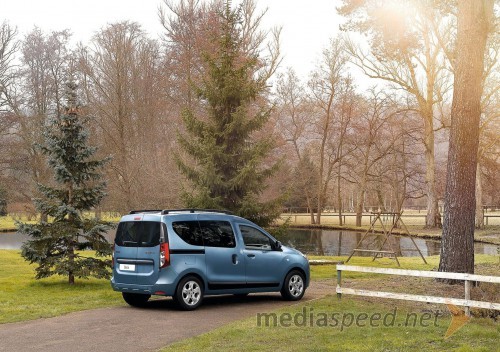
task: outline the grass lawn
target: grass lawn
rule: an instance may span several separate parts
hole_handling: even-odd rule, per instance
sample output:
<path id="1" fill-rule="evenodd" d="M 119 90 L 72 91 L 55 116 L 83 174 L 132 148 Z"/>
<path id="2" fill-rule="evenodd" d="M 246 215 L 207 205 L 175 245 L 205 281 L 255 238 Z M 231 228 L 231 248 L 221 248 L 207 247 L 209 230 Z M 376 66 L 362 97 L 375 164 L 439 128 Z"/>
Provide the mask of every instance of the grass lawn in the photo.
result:
<path id="1" fill-rule="evenodd" d="M 498 351 L 498 339 L 500 335 L 500 323 L 491 319 L 475 318 L 448 339 L 443 339 L 451 319 L 444 306 L 349 296 L 345 296 L 339 301 L 334 294 L 315 301 L 302 302 L 275 312 L 278 321 L 277 326 L 265 326 L 265 317 L 261 319 L 262 325 L 258 326 L 256 316 L 231 324 L 199 336 L 167 347 L 163 351 L 193 351 L 202 349 L 223 351 L 280 350 L 285 346 L 288 351 L 419 351 L 423 349 L 431 351 L 453 350 L 462 351 Z M 108 280 L 78 280 L 74 286 L 69 286 L 63 276 L 40 280 L 34 280 L 34 267 L 25 262 L 17 250 L 0 250 L 0 323 L 5 323 L 57 316 L 71 312 L 95 308 L 124 305 L 120 294 L 112 291 Z M 446 290 L 448 295 L 463 294 L 463 288 L 457 285 L 451 288 L 446 285 L 440 285 L 430 279 L 425 283 L 397 277 L 359 273 L 345 273 L 342 280 L 345 286 L 392 291 L 404 290 L 414 293 L 427 293 L 433 290 Z M 477 273 L 498 275 L 500 267 L 497 256 L 477 255 Z M 335 265 L 320 265 L 311 267 L 312 279 L 330 283 L 334 290 Z M 402 268 L 430 270 L 438 266 L 438 257 L 429 257 L 426 265 L 418 258 L 401 258 Z M 384 258 L 371 262 L 370 258 L 354 257 L 349 264 L 388 267 L 398 267 L 393 259 Z M 382 325 L 357 327 L 355 322 L 349 323 L 351 316 L 358 319 L 363 326 L 378 314 L 382 315 L 378 321 L 391 314 L 395 314 L 394 322 L 388 326 Z M 346 257 L 311 257 L 339 261 Z M 301 322 L 298 326 L 284 326 L 294 319 Z M 436 318 L 433 314 L 437 309 L 447 314 Z M 304 315 L 307 321 L 306 326 L 301 326 Z M 493 296 L 499 298 L 498 291 L 494 291 Z M 309 317 L 313 311 L 314 315 L 312 321 Z"/>
<path id="2" fill-rule="evenodd" d="M 19 218 L 15 218 L 11 216 L 0 216 L 0 231 L 15 231 L 16 227 L 16 223 L 15 225 L 16 220 L 18 220 L 24 222 L 35 223 L 36 219 L 30 221 L 25 217 Z"/>
<path id="3" fill-rule="evenodd" d="M 500 333 L 500 324 L 490 319 L 473 319 L 446 340 L 444 337 L 450 322 L 450 316 L 439 316 L 435 318 L 434 312 L 429 312 L 403 304 L 396 304 L 392 301 L 380 302 L 354 297 L 345 297 L 339 300 L 334 296 L 328 296 L 319 300 L 303 303 L 277 311 L 278 322 L 277 326 L 265 324 L 265 320 L 261 318 L 261 327 L 256 316 L 228 325 L 210 332 L 169 346 L 160 351 L 164 352 L 175 351 L 281 351 L 412 351 L 499 351 L 498 340 Z M 353 321 L 351 316 L 358 320 L 358 326 Z M 296 319 L 298 327 L 290 323 Z M 368 319 L 372 319 L 371 327 Z"/>
<path id="4" fill-rule="evenodd" d="M 36 223 L 38 220 L 38 218 L 33 217 L 30 221 L 27 216 L 14 216 L 8 215 L 6 216 L 0 216 L 0 231 L 8 232 L 12 232 L 16 231 L 16 221 L 31 223 Z M 102 220 L 117 223 L 120 219 L 120 215 L 115 213 L 111 213 L 103 212 L 102 215 Z M 89 217 L 93 217 L 94 213 L 89 213 L 87 214 Z"/>
<path id="5" fill-rule="evenodd" d="M 71 312 L 95 308 L 112 306 L 124 304 L 120 294 L 112 290 L 108 280 L 86 279 L 76 279 L 76 284 L 72 286 L 67 284 L 67 278 L 54 276 L 55 277 L 39 280 L 34 280 L 34 265 L 29 265 L 20 255 L 19 250 L 0 250 L 0 323 L 5 323 L 57 316 Z"/>
<path id="6" fill-rule="evenodd" d="M 252 351 L 256 350 L 277 351 L 285 349 L 291 351 L 440 351 L 448 350 L 461 351 L 499 351 L 498 342 L 500 335 L 500 322 L 489 318 L 474 318 L 446 340 L 444 337 L 452 318 L 445 306 L 419 303 L 351 296 L 346 295 L 339 301 L 335 295 L 330 295 L 322 299 L 302 303 L 273 312 L 262 313 L 275 313 L 277 324 L 268 316 L 270 325 L 266 326 L 266 316 L 257 316 L 236 322 L 213 331 L 166 347 L 161 352 L 210 350 L 225 351 Z M 343 286 L 385 291 L 463 297 L 463 285 L 450 286 L 437 283 L 431 279 L 409 278 L 394 276 L 347 272 L 343 276 Z M 477 273 L 483 274 L 498 275 L 500 265 L 496 256 L 476 255 Z M 427 257 L 429 264 L 425 264 L 418 258 L 401 258 L 402 269 L 432 270 L 438 266 L 439 257 Z M 335 265 L 311 266 L 312 280 L 326 280 L 331 282 L 333 291 L 335 272 Z M 349 264 L 398 268 L 394 261 L 386 258 L 371 262 L 370 258 L 353 257 Z M 500 289 L 497 284 L 496 290 L 486 299 L 498 300 Z M 311 257 L 315 259 L 345 260 L 345 257 Z M 473 297 L 480 296 L 480 292 L 473 292 Z M 383 325 L 385 316 L 388 327 Z M 298 327 L 292 323 L 296 318 Z M 374 319 L 371 327 L 369 319 Z M 360 326 L 356 326 L 357 318 Z M 376 319 L 380 313 L 380 320 Z"/>

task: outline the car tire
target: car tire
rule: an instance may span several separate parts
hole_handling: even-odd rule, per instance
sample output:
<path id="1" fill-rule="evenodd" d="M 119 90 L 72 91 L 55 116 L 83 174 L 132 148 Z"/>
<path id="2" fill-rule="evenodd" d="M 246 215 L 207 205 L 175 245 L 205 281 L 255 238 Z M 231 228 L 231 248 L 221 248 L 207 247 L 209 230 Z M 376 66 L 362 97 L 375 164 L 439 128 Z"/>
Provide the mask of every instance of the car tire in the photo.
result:
<path id="1" fill-rule="evenodd" d="M 201 305 L 203 298 L 203 286 L 201 280 L 194 276 L 187 276 L 180 281 L 177 287 L 175 295 L 174 300 L 177 304 L 181 310 L 193 310 L 197 308 Z"/>
<path id="2" fill-rule="evenodd" d="M 125 302 L 134 307 L 144 307 L 151 296 L 151 295 L 144 294 L 140 294 L 124 292 L 123 291 L 122 295 Z"/>
<path id="3" fill-rule="evenodd" d="M 305 278 L 303 273 L 297 270 L 292 270 L 286 275 L 281 292 L 282 297 L 286 300 L 293 301 L 300 300 L 303 296 L 305 292 Z"/>

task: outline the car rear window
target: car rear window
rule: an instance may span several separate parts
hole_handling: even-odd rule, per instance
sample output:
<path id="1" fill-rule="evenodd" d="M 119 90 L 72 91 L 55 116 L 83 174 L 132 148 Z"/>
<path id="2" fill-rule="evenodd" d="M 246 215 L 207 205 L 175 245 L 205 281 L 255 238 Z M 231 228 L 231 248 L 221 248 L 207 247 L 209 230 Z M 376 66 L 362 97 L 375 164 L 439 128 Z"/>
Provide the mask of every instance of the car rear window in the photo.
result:
<path id="1" fill-rule="evenodd" d="M 192 245 L 203 246 L 203 239 L 202 235 L 198 221 L 180 221 L 178 222 L 172 222 L 172 226 L 175 232 L 181 239 L 187 243 Z"/>
<path id="2" fill-rule="evenodd" d="M 141 221 L 132 221 L 130 222 L 121 222 L 118 226 L 115 240 L 115 244 L 119 246 L 138 247 L 152 247 L 157 246 L 160 242 L 160 231 L 161 222 Z"/>

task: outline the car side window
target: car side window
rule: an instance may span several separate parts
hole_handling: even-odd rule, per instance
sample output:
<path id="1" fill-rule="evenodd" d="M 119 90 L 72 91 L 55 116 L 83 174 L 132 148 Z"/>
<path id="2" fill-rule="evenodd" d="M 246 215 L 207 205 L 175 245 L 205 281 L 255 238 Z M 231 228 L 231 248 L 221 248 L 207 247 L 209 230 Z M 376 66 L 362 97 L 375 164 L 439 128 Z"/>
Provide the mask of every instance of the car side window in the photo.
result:
<path id="1" fill-rule="evenodd" d="M 230 223 L 226 221 L 207 221 L 203 220 L 198 222 L 199 223 L 205 247 L 219 247 L 234 248 L 236 245 L 234 233 L 232 227 Z"/>
<path id="2" fill-rule="evenodd" d="M 272 250 L 272 242 L 270 238 L 266 235 L 257 229 L 250 226 L 240 225 L 239 227 L 241 232 L 246 249 L 270 250 Z"/>
<path id="3" fill-rule="evenodd" d="M 199 246 L 203 246 L 203 239 L 201 230 L 198 221 L 179 221 L 174 223 L 173 221 L 172 226 L 176 234 L 185 242 L 189 244 Z"/>

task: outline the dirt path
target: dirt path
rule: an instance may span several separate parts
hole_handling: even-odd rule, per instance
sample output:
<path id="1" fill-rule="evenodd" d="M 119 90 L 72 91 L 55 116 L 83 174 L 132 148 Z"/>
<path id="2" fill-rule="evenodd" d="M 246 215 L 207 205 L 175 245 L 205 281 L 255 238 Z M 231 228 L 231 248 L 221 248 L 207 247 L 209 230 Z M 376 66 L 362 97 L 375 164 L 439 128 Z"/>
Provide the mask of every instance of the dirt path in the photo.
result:
<path id="1" fill-rule="evenodd" d="M 0 325 L 0 351 L 59 351 L 63 352 L 94 351 L 153 351 L 177 341 L 204 333 L 233 321 L 252 316 L 259 312 L 266 312 L 297 303 L 283 301 L 279 294 L 254 294 L 244 298 L 239 298 L 232 296 L 206 297 L 200 309 L 190 312 L 181 312 L 176 309 L 171 299 L 166 299 L 151 301 L 146 308 L 139 309 L 126 306 L 82 311 L 58 317 L 25 322 Z M 334 292 L 333 282 L 312 282 L 301 302 L 318 298 Z"/>

